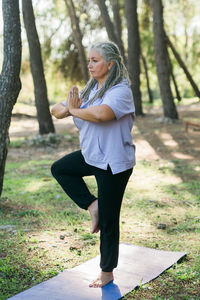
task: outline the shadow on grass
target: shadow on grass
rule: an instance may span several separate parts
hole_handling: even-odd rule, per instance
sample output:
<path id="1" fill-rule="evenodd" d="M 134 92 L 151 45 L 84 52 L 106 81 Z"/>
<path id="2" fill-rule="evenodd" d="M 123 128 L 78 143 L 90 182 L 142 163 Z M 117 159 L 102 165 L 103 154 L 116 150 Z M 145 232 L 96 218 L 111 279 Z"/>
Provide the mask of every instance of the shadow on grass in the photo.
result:
<path id="1" fill-rule="evenodd" d="M 173 163 L 173 167 L 164 167 L 163 170 L 164 171 L 168 169 L 181 179 L 185 186 L 191 181 L 196 182 L 197 185 L 200 181 L 200 173 L 198 167 L 198 165 L 200 169 L 200 157 L 199 150 L 200 142 L 198 142 L 200 137 L 200 132 L 188 132 L 190 133 L 185 132 L 184 124 L 182 122 L 178 122 L 173 124 L 160 124 L 154 120 L 159 116 L 155 115 L 145 117 L 145 122 L 143 122 L 144 118 L 140 118 L 136 124 L 140 136 L 144 134 L 144 138 L 148 143 L 154 150 L 157 155 L 161 159 L 169 161 Z M 168 138 L 170 137 L 173 145 L 166 145 L 165 141 L 165 137 L 166 133 Z M 192 113 L 196 114 L 196 110 L 195 112 L 190 111 L 191 116 Z M 194 189 L 190 189 L 191 194 Z M 148 129 L 148 124 L 150 125 Z M 196 193 L 196 190 L 193 191 Z M 200 183 L 199 188 L 200 190 Z"/>

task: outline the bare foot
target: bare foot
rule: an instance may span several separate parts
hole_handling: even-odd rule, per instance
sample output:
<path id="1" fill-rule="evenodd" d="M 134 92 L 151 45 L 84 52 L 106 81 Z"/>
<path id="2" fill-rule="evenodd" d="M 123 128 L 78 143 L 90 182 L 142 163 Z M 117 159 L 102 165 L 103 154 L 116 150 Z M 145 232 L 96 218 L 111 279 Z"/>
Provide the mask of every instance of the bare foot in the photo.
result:
<path id="1" fill-rule="evenodd" d="M 99 224 L 98 209 L 98 202 L 96 199 L 95 201 L 91 203 L 91 204 L 88 208 L 90 215 L 91 215 L 92 225 L 91 233 L 97 233 L 99 230 Z"/>
<path id="2" fill-rule="evenodd" d="M 106 285 L 112 281 L 114 280 L 113 273 L 114 272 L 105 272 L 101 271 L 101 272 L 96 280 L 95 280 L 88 286 L 90 287 L 99 288 L 97 287 L 102 287 Z"/>

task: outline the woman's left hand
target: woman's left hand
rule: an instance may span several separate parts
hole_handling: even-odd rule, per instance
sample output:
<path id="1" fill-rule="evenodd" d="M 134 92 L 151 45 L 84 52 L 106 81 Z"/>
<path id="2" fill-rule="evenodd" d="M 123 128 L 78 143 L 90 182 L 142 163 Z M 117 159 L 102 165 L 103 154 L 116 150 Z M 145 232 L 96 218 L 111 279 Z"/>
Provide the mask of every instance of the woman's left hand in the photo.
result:
<path id="1" fill-rule="evenodd" d="M 78 88 L 75 86 L 73 86 L 70 91 L 68 97 L 68 104 L 69 112 L 71 111 L 69 110 L 80 108 L 82 102 L 80 98 L 79 97 Z"/>

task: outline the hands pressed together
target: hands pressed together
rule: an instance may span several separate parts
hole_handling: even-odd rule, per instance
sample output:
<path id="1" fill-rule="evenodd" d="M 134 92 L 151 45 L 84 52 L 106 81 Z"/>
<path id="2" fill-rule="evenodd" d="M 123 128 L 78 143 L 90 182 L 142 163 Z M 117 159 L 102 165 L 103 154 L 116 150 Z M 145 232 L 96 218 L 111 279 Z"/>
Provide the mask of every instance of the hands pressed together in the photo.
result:
<path id="1" fill-rule="evenodd" d="M 75 86 L 73 86 L 70 90 L 70 91 L 67 98 L 67 104 L 69 111 L 70 114 L 72 114 L 72 110 L 75 109 L 80 108 L 82 102 L 80 98 L 79 97 L 78 88 Z"/>
<path id="2" fill-rule="evenodd" d="M 115 115 L 111 108 L 109 106 L 105 105 L 97 105 L 85 108 L 80 109 L 80 108 L 82 101 L 79 96 L 78 88 L 76 86 L 72 86 L 72 87 L 69 92 L 66 100 L 66 104 L 65 106 L 61 103 L 56 104 L 52 107 L 51 112 L 52 115 L 58 119 L 66 118 L 66 117 L 70 116 L 74 116 L 81 119 L 86 121 L 98 123 L 98 122 L 109 121 L 115 119 Z"/>

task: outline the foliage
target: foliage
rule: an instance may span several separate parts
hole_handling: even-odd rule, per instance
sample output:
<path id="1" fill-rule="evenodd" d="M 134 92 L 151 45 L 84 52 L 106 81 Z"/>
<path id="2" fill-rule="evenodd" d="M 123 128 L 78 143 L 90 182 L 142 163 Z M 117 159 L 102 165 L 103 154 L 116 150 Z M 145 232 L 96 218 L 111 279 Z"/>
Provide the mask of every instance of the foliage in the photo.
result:
<path id="1" fill-rule="evenodd" d="M 36 17 L 37 27 L 39 34 L 43 55 L 43 59 L 50 101 L 57 102 L 66 94 L 68 87 L 75 83 L 82 85 L 82 81 L 78 57 L 78 53 L 73 41 L 69 18 L 64 1 L 49 0 L 44 6 L 37 0 L 33 0 Z M 179 53 L 186 63 L 196 82 L 200 81 L 199 59 L 200 59 L 198 43 L 199 39 L 199 32 L 198 17 L 200 13 L 200 6 L 198 1 L 192 0 L 188 1 L 182 0 L 171 1 L 167 0 L 163 0 L 164 8 L 165 29 L 176 46 Z M 138 1 L 138 12 L 140 27 L 141 49 L 146 58 L 149 71 L 151 88 L 154 94 L 154 98 L 158 98 L 159 96 L 154 57 L 153 45 L 152 16 L 148 5 L 149 0 Z M 83 43 L 86 48 L 96 40 L 108 39 L 98 11 L 95 1 L 82 0 L 79 6 L 75 3 L 76 12 L 80 19 L 80 24 L 83 35 Z M 194 93 L 183 72 L 178 65 L 171 52 L 170 56 L 180 92 L 183 97 L 193 97 Z M 23 87 L 18 101 L 27 101 L 27 92 L 22 90 L 25 89 L 27 80 L 31 81 L 28 75 L 30 71 L 28 62 L 27 45 L 24 40 L 22 67 L 24 76 L 22 78 Z M 120 12 L 123 27 L 122 36 L 126 52 L 127 52 L 127 33 L 124 12 L 124 3 L 120 0 Z M 141 82 L 142 92 L 145 99 L 147 94 L 146 89 L 146 82 L 143 69 L 142 67 Z M 109 0 L 108 2 L 109 12 L 112 18 L 112 12 Z M 33 98 L 33 92 L 30 97 Z"/>
<path id="2" fill-rule="evenodd" d="M 71 35 L 66 42 L 65 40 L 64 43 L 60 45 L 60 46 L 58 50 L 58 54 L 60 54 L 61 59 L 58 58 L 54 60 L 54 68 L 53 73 L 60 70 L 64 77 L 66 79 L 71 78 L 69 79 L 73 82 L 80 81 L 81 83 L 82 79 L 80 64 L 78 56 L 78 51 L 73 42 L 73 39 Z"/>

